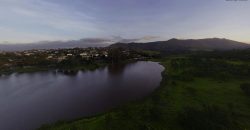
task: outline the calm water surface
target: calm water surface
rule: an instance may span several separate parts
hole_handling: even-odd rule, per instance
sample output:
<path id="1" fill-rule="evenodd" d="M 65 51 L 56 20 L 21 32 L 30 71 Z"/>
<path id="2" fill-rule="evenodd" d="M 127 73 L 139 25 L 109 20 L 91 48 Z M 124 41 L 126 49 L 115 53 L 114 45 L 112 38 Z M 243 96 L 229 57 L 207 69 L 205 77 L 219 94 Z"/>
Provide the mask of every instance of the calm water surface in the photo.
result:
<path id="1" fill-rule="evenodd" d="M 61 73 L 51 72 L 23 73 L 25 74 L 13 74 L 9 76 L 0 77 L 0 130 L 31 130 L 39 127 L 43 124 L 50 123 L 60 120 L 68 120 L 98 114 L 106 111 L 128 101 L 136 100 L 144 97 L 150 94 L 155 88 L 159 86 L 161 79 L 161 73 L 164 69 L 162 66 L 154 62 L 141 61 L 133 63 L 120 65 L 108 66 L 104 68 L 97 69 L 94 71 L 80 71 L 73 75 L 66 75 Z"/>

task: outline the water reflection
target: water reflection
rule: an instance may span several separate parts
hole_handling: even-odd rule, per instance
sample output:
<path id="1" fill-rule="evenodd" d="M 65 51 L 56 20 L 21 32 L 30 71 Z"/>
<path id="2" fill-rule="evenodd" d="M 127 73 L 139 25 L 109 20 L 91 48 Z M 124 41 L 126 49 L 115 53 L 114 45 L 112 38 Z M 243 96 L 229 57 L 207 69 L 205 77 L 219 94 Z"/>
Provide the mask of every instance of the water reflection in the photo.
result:
<path id="1" fill-rule="evenodd" d="M 122 74 L 124 71 L 126 66 L 130 65 L 129 64 L 119 63 L 115 64 L 112 64 L 108 66 L 108 71 L 111 76 L 114 75 L 112 76 L 122 75 Z"/>

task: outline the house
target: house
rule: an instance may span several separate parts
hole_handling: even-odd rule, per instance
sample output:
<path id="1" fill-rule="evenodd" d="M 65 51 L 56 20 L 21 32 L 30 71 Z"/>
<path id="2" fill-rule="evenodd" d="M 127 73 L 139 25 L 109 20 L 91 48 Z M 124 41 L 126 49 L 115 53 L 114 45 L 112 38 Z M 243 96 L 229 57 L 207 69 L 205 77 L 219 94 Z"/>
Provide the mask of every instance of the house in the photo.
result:
<path id="1" fill-rule="evenodd" d="M 26 53 L 23 55 L 28 56 L 30 56 L 34 54 L 32 53 Z"/>
<path id="2" fill-rule="evenodd" d="M 86 53 L 82 53 L 79 55 L 83 58 L 89 59 L 91 57 Z"/>
<path id="3" fill-rule="evenodd" d="M 54 57 L 52 56 L 48 56 L 47 59 L 52 59 Z"/>
<path id="4" fill-rule="evenodd" d="M 60 56 L 62 57 L 58 57 L 57 61 L 58 59 L 58 62 L 60 62 L 66 59 L 68 57 L 66 56 Z"/>
<path id="5" fill-rule="evenodd" d="M 81 57 L 85 57 L 89 55 L 86 53 L 81 53 L 80 55 Z"/>
<path id="6" fill-rule="evenodd" d="M 104 51 L 103 54 L 105 57 L 108 57 L 108 52 Z"/>
<path id="7" fill-rule="evenodd" d="M 72 56 L 74 55 L 70 53 L 68 54 L 66 55 L 68 56 Z"/>

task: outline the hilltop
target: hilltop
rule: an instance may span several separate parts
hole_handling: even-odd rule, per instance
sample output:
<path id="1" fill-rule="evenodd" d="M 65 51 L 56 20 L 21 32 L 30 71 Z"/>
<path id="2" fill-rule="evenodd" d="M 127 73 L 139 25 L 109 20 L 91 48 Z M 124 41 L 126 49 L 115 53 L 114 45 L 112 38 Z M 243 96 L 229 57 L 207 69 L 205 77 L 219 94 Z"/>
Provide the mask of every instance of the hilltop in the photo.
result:
<path id="1" fill-rule="evenodd" d="M 204 51 L 223 50 L 243 49 L 245 49 L 250 48 L 250 44 L 248 44 L 236 41 L 226 39 L 214 38 L 210 38 L 206 39 L 190 39 L 184 40 L 176 39 L 172 39 L 165 41 L 161 41 L 145 43 L 117 43 L 110 46 L 110 47 L 115 48 L 137 49 L 165 52 L 170 51 Z"/>

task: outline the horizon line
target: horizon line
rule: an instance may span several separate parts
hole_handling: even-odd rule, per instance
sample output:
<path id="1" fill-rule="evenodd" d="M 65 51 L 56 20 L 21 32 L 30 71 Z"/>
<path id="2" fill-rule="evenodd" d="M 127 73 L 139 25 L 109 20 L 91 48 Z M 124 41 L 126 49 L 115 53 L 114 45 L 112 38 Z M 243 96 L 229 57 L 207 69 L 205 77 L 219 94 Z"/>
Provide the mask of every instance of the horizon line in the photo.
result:
<path id="1" fill-rule="evenodd" d="M 243 41 L 235 40 L 227 38 L 212 37 L 202 38 L 173 38 L 158 40 L 151 40 L 150 42 L 150 40 L 143 42 L 139 42 L 136 40 L 141 40 L 140 38 L 136 39 L 135 40 L 135 41 L 127 42 L 115 41 L 111 41 L 114 39 L 110 38 L 107 38 L 97 37 L 95 38 L 83 38 L 79 39 L 65 40 L 45 40 L 30 42 L 19 42 L 21 43 L 14 42 L 4 41 L 0 42 L 0 45 L 20 45 L 24 44 L 22 45 L 33 44 L 44 44 L 54 42 L 69 42 L 74 41 L 89 40 L 89 39 L 92 40 L 98 40 L 102 39 L 102 40 L 106 39 L 104 40 L 110 40 L 108 41 L 112 43 L 109 43 L 109 44 L 120 43 L 144 43 L 153 42 L 168 41 L 172 39 L 183 40 L 195 40 L 212 39 L 223 39 L 230 40 L 243 43 L 248 44 L 250 44 L 250 40 L 249 42 L 245 41 L 245 42 Z M 134 40 L 132 39 L 121 39 L 124 40 Z M 96 43 L 98 43 L 97 41 Z M 105 43 L 107 44 L 108 44 L 108 43 Z"/>

